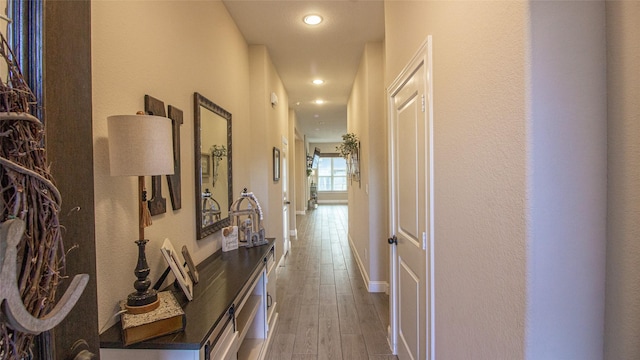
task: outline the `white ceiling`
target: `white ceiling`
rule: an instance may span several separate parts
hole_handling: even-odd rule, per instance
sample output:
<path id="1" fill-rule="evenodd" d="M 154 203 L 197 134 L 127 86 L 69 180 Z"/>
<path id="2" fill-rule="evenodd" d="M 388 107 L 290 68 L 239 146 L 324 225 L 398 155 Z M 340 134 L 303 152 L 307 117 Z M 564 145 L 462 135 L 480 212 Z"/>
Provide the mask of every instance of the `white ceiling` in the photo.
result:
<path id="1" fill-rule="evenodd" d="M 341 135 L 346 133 L 347 102 L 366 42 L 382 41 L 384 37 L 384 13 L 382 0 L 326 0 L 322 1 L 274 0 L 222 0 L 249 45 L 265 45 L 288 93 L 290 107 L 295 109 L 300 128 L 310 142 L 324 142 L 341 141 Z M 302 22 L 303 17 L 312 13 L 321 15 L 325 21 L 315 26 L 308 26 Z M 319 86 L 311 83 L 314 78 L 322 78 L 326 82 Z M 317 99 L 325 100 L 325 105 L 317 105 L 311 102 Z"/>

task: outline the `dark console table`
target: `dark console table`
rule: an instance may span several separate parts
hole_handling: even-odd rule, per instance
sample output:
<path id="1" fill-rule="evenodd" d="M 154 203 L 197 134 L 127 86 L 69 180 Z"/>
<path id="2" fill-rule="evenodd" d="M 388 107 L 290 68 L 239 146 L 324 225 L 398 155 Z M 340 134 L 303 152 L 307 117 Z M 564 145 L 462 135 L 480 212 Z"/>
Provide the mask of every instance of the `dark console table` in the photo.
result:
<path id="1" fill-rule="evenodd" d="M 194 286 L 194 299 L 189 302 L 181 291 L 173 285 L 165 290 L 171 290 L 184 309 L 187 319 L 184 331 L 124 347 L 119 322 L 100 335 L 101 356 L 102 360 L 132 358 L 137 360 L 156 359 L 263 359 L 277 320 L 275 297 L 276 281 L 275 248 L 274 239 L 269 239 L 269 244 L 251 248 L 242 248 L 227 252 L 218 251 L 197 266 L 200 277 L 199 283 Z"/>

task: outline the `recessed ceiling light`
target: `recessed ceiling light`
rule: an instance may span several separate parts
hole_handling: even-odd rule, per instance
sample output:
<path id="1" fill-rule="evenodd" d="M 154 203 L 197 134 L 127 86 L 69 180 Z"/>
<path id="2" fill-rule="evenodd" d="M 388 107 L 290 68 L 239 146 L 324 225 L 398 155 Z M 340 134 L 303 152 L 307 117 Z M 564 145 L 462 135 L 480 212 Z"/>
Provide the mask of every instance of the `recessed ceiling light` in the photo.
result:
<path id="1" fill-rule="evenodd" d="M 324 80 L 320 79 L 314 79 L 313 82 L 313 84 L 320 85 L 324 83 Z"/>
<path id="2" fill-rule="evenodd" d="M 324 100 L 318 99 L 314 101 L 316 105 L 317 104 L 320 105 L 324 104 Z"/>
<path id="3" fill-rule="evenodd" d="M 305 16 L 303 20 L 307 25 L 316 25 L 320 24 L 323 20 L 323 18 L 321 16 L 313 14 L 312 14 Z"/>

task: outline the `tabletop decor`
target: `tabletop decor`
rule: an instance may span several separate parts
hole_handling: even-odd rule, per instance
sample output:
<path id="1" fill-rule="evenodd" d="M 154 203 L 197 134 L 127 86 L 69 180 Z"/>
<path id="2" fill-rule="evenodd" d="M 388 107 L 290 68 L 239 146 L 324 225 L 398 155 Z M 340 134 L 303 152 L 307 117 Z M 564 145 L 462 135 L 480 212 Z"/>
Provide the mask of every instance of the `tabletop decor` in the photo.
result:
<path id="1" fill-rule="evenodd" d="M 189 301 L 193 300 L 193 284 L 192 280 L 188 274 L 188 269 L 179 258 L 177 253 L 170 240 L 166 237 L 161 247 L 161 253 L 168 264 L 177 282 Z"/>
<path id="2" fill-rule="evenodd" d="M 174 174 L 174 164 L 171 120 L 165 117 L 140 114 L 137 115 L 117 115 L 108 117 L 109 156 L 110 170 L 112 176 L 136 176 L 138 180 L 138 192 L 139 238 L 135 242 L 138 247 L 138 256 L 137 265 L 134 271 L 136 279 L 133 284 L 136 291 L 129 294 L 126 306 L 131 313 L 143 313 L 155 310 L 159 305 L 156 291 L 149 288 L 151 283 L 148 277 L 150 270 L 146 259 L 145 248 L 148 241 L 144 236 L 144 229 L 152 224 L 150 210 L 147 202 L 144 176 L 157 176 L 157 180 L 162 179 L 158 175 Z"/>
<path id="3" fill-rule="evenodd" d="M 265 237 L 265 230 L 262 223 L 264 219 L 264 215 L 259 202 L 255 195 L 251 192 L 247 192 L 247 188 L 244 188 L 241 196 L 232 203 L 230 210 L 231 225 L 237 227 L 239 246 L 250 247 L 267 244 L 269 242 Z"/>

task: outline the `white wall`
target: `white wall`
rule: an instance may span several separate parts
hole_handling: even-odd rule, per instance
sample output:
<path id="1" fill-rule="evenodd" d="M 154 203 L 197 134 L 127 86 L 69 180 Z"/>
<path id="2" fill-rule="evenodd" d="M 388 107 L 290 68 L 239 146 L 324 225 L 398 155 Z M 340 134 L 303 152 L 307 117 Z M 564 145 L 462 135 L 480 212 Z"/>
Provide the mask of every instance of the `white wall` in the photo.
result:
<path id="1" fill-rule="evenodd" d="M 435 339 L 436 359 L 522 359 L 524 354 L 524 323 L 526 311 L 525 275 L 526 271 L 526 240 L 525 201 L 526 179 L 526 81 L 526 42 L 528 8 L 526 2 L 427 1 L 423 2 L 385 1 L 386 43 L 386 86 L 391 83 L 429 35 L 433 36 L 435 228 Z"/>
<path id="2" fill-rule="evenodd" d="M 640 234 L 638 223 L 640 216 L 640 145 L 640 44 L 640 1 L 606 1 L 607 22 L 608 140 L 608 204 L 605 335 L 605 359 L 610 360 L 640 358 L 640 282 Z"/>
<path id="3" fill-rule="evenodd" d="M 155 2 L 97 1 L 92 3 L 92 71 L 95 193 L 98 303 L 100 327 L 111 322 L 118 302 L 132 292 L 137 251 L 134 241 L 138 237 L 137 182 L 134 177 L 113 177 L 109 176 L 106 117 L 115 114 L 131 114 L 144 109 L 144 95 L 149 94 L 184 111 L 184 123 L 181 127 L 182 209 L 172 210 L 165 178 L 162 191 L 167 200 L 167 213 L 153 217 L 153 225 L 146 229 L 146 238 L 150 239 L 147 249 L 147 257 L 151 271 L 150 280 L 155 281 L 166 267 L 159 250 L 163 238 L 170 238 L 176 248 L 187 245 L 195 261 L 199 262 L 220 248 L 219 232 L 203 240 L 195 241 L 193 95 L 196 90 L 233 114 L 233 158 L 234 192 L 238 192 L 241 186 L 249 183 L 251 168 L 237 165 L 250 162 L 249 148 L 241 145 L 245 138 L 240 130 L 249 128 L 250 118 L 246 100 L 249 96 L 248 46 L 221 2 Z"/>
<path id="4" fill-rule="evenodd" d="M 548 2 L 532 1 L 530 5 L 530 23 L 529 118 L 527 127 L 528 151 L 528 174 L 527 205 L 528 211 L 526 351 L 526 359 L 602 359 L 603 349 L 606 222 L 606 153 L 607 149 L 606 106 L 607 91 L 606 82 L 605 7 L 604 1 L 568 2 Z"/>
<path id="5" fill-rule="evenodd" d="M 246 166 L 251 173 L 251 183 L 247 187 L 259 198 L 265 217 L 265 229 L 268 237 L 276 237 L 276 264 L 280 259 L 283 253 L 283 196 L 281 180 L 277 182 L 273 181 L 273 147 L 282 150 L 282 137 L 289 138 L 289 114 L 287 94 L 268 53 L 268 49 L 262 45 L 251 45 L 249 49 L 251 86 L 251 93 L 248 103 L 251 109 L 251 127 L 241 129 L 244 139 L 234 145 L 251 148 L 251 160 L 246 164 L 239 165 Z M 273 91 L 278 96 L 279 102 L 275 107 L 271 107 L 270 96 Z M 291 137 L 290 148 L 293 148 L 293 137 Z"/>
<path id="6" fill-rule="evenodd" d="M 366 153 L 364 168 L 366 175 L 363 174 L 360 190 L 368 197 L 369 239 L 369 276 L 371 283 L 369 289 L 381 292 L 387 290 L 389 279 L 389 245 L 386 239 L 389 237 L 388 222 L 388 169 L 387 126 L 385 113 L 384 72 L 383 60 L 384 56 L 383 43 L 367 43 L 363 55 L 366 59 L 366 65 L 368 108 L 367 120 L 369 128 L 369 136 L 362 146 Z"/>
<path id="7" fill-rule="evenodd" d="M 435 281 L 436 357 L 445 359 L 600 358 L 602 353 L 605 204 L 605 107 L 603 20 L 603 2 L 404 2 L 386 1 L 385 6 L 386 36 L 386 85 L 393 80 L 428 35 L 433 35 L 435 221 Z"/>
<path id="8" fill-rule="evenodd" d="M 369 291 L 376 292 L 386 291 L 388 284 L 388 246 L 387 189 L 388 166 L 387 161 L 387 129 L 384 112 L 383 60 L 384 56 L 382 43 L 366 43 L 349 99 L 347 113 L 347 130 L 356 134 L 360 140 L 360 183 L 353 181 L 348 188 L 349 198 L 349 238 L 362 266 L 363 276 Z"/>

